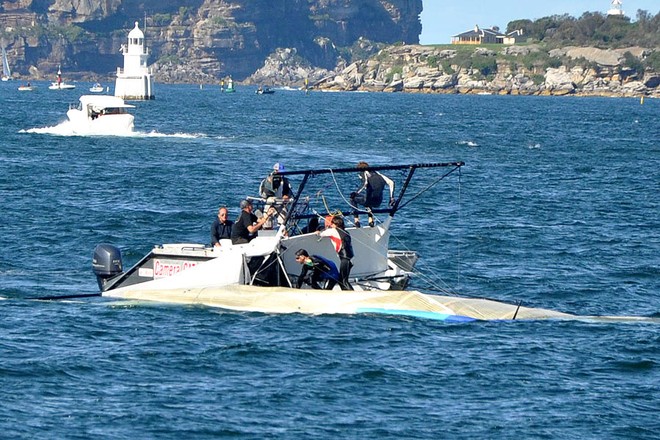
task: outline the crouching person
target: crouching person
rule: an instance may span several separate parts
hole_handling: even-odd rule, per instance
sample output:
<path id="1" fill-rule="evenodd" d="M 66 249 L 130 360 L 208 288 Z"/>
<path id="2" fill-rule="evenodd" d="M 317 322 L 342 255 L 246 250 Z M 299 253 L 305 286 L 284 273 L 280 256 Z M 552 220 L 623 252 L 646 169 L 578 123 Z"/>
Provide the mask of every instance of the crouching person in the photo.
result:
<path id="1" fill-rule="evenodd" d="M 320 282 L 327 281 L 325 288 L 327 290 L 332 290 L 334 286 L 338 283 L 339 277 L 339 272 L 334 262 L 317 255 L 310 256 L 305 249 L 299 249 L 296 253 L 296 261 L 302 265 L 302 270 L 297 280 L 297 288 L 301 288 L 303 283 L 309 284 L 314 289 L 322 289 Z"/>

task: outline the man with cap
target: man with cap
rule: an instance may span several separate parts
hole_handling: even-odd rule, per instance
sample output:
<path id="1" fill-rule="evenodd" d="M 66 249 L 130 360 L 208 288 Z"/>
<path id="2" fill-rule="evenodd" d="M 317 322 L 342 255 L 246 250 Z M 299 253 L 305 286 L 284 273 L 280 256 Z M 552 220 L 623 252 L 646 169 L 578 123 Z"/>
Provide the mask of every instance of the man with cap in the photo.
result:
<path id="1" fill-rule="evenodd" d="M 280 199 L 283 204 L 287 203 L 293 193 L 291 185 L 289 181 L 286 177 L 279 174 L 279 173 L 284 172 L 284 167 L 280 162 L 273 164 L 273 171 L 261 182 L 259 191 L 262 198 L 266 199 L 267 203 L 264 208 L 267 210 L 276 202 L 272 199 Z M 286 212 L 282 206 L 279 210 L 278 221 L 283 222 L 286 215 Z M 264 227 L 266 229 L 270 229 L 276 226 L 272 222 L 268 221 Z"/>
<path id="2" fill-rule="evenodd" d="M 240 203 L 241 213 L 232 226 L 231 239 L 233 244 L 242 244 L 247 243 L 257 236 L 258 231 L 271 216 L 275 214 L 275 208 L 270 208 L 259 220 L 253 212 L 253 208 L 252 203 L 248 200 L 242 200 Z"/>
<path id="3" fill-rule="evenodd" d="M 284 166 L 279 162 L 274 164 L 272 173 L 269 174 L 266 178 L 262 180 L 260 187 L 260 196 L 266 199 L 273 197 L 284 199 L 290 198 L 293 192 L 289 181 L 286 177 L 279 175 L 279 173 L 284 172 Z"/>

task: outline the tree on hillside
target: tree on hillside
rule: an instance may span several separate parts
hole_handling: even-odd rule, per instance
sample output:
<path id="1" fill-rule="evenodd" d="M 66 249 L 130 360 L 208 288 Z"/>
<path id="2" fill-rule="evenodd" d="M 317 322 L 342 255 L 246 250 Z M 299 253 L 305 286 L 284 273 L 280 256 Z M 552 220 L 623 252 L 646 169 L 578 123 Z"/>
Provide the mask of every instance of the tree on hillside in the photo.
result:
<path id="1" fill-rule="evenodd" d="M 585 46 L 590 45 L 601 47 L 620 47 L 637 45 L 648 47 L 660 47 L 660 12 L 654 16 L 647 11 L 637 10 L 636 21 L 631 22 L 630 18 L 623 16 L 607 16 L 599 12 L 585 12 L 577 19 L 567 14 L 543 17 L 534 21 L 524 19 L 514 20 L 507 25 L 507 33 L 521 28 L 528 39 L 537 42 L 544 42 L 552 46 L 571 45 Z"/>

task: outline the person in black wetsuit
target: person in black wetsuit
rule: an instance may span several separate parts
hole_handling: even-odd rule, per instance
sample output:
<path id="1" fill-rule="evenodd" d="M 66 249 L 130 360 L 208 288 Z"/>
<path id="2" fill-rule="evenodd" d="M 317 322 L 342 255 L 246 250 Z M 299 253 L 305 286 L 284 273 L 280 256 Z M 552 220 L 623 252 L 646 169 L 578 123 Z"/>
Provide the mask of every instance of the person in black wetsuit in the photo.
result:
<path id="1" fill-rule="evenodd" d="M 271 216 L 275 214 L 275 209 L 271 207 L 259 220 L 256 215 L 252 213 L 253 209 L 252 203 L 248 200 L 242 200 L 240 203 L 241 213 L 232 226 L 231 239 L 233 244 L 242 244 L 247 243 L 257 236 L 258 231 Z"/>
<path id="2" fill-rule="evenodd" d="M 302 270 L 298 278 L 296 287 L 301 288 L 303 283 L 309 284 L 314 289 L 322 289 L 320 282 L 328 280 L 324 290 L 332 290 L 339 280 L 339 273 L 336 266 L 332 261 L 317 255 L 309 255 L 305 249 L 299 249 L 296 253 L 296 261 L 302 265 Z"/>
<path id="3" fill-rule="evenodd" d="M 220 240 L 225 239 L 231 239 L 231 234 L 233 222 L 227 218 L 228 216 L 228 211 L 226 207 L 221 206 L 218 211 L 217 217 L 214 221 L 211 227 L 211 245 L 215 247 L 220 246 Z"/>
<path id="4" fill-rule="evenodd" d="M 390 195 L 389 200 L 390 207 L 394 204 L 394 196 L 395 182 L 383 174 L 376 171 L 369 171 L 364 169 L 369 167 L 368 163 L 361 161 L 357 164 L 357 168 L 363 170 L 358 174 L 363 184 L 356 192 L 351 193 L 351 203 L 354 205 L 363 205 L 369 212 L 369 226 L 373 227 L 374 223 L 373 216 L 371 212 L 371 208 L 377 208 L 382 204 L 383 198 L 383 192 L 386 185 L 388 186 Z M 360 227 L 359 215 L 355 211 L 354 218 L 355 227 Z"/>

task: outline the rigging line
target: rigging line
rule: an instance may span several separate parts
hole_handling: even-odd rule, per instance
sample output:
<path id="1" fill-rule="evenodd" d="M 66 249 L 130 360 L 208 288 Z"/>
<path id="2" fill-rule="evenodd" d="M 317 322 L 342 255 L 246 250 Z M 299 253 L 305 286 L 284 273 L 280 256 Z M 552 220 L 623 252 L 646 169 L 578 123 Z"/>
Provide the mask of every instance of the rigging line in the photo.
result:
<path id="1" fill-rule="evenodd" d="M 458 169 L 460 170 L 460 167 L 455 167 L 455 168 L 447 172 L 434 182 L 433 182 L 424 189 L 419 192 L 415 195 L 410 198 L 407 202 L 401 205 L 400 205 L 398 209 L 400 210 L 402 209 L 431 188 Z"/>
<path id="2" fill-rule="evenodd" d="M 456 289 L 460 291 L 460 278 L 461 264 L 462 232 L 458 234 L 457 253 L 457 284 Z M 462 173 L 459 167 L 458 174 L 458 215 L 459 231 L 463 231 L 462 219 L 461 202 L 461 181 Z"/>
<path id="3" fill-rule="evenodd" d="M 332 178 L 338 193 L 344 202 L 354 210 L 359 210 L 359 208 L 358 207 L 353 205 L 350 201 L 346 199 L 343 193 L 339 187 L 339 185 L 337 181 L 333 170 L 329 169 Z"/>
<path id="4" fill-rule="evenodd" d="M 443 279 L 435 277 L 430 276 L 420 270 L 414 267 L 410 272 L 417 276 L 429 284 L 431 288 L 436 289 L 442 292 L 452 296 L 457 296 L 457 295 L 448 284 Z M 390 233 L 391 237 L 392 237 L 407 251 L 411 251 L 409 247 L 397 236 Z M 423 259 L 416 264 L 420 264 L 423 266 L 427 266 Z"/>

